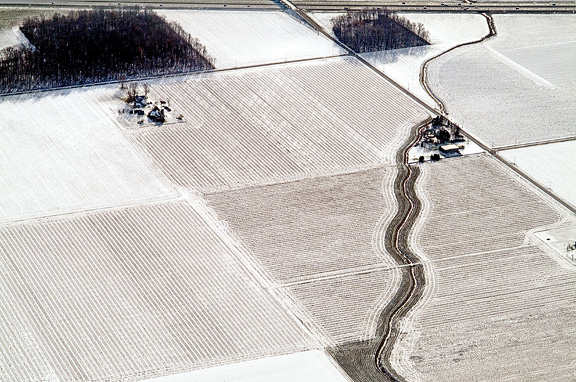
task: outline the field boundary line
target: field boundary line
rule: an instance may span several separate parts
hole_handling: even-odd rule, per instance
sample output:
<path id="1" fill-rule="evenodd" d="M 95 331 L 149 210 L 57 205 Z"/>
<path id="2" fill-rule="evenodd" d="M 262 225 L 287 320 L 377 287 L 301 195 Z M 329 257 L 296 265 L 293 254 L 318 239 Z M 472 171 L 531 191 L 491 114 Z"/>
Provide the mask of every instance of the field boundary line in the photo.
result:
<path id="1" fill-rule="evenodd" d="M 106 206 L 95 207 L 79 211 L 75 210 L 64 212 L 60 212 L 47 215 L 41 215 L 34 217 L 25 217 L 18 219 L 4 221 L 0 220 L 0 228 L 30 224 L 34 224 L 58 220 L 68 220 L 87 215 L 116 211 L 144 206 L 164 204 L 184 201 L 183 196 L 176 191 L 176 195 L 161 197 L 156 197 L 144 199 L 126 203 Z"/>
<path id="2" fill-rule="evenodd" d="M 499 155 L 498 154 L 498 148 L 491 148 L 480 139 L 474 136 L 463 129 L 461 129 L 462 134 L 471 141 L 476 144 L 487 153 L 498 161 L 503 164 L 534 187 L 538 190 L 554 200 L 572 213 L 576 215 L 576 207 L 559 196 L 555 193 L 538 182 L 532 177 L 515 165 Z M 497 36 L 497 31 L 494 19 L 491 14 L 487 13 L 481 13 L 487 20 L 490 32 L 483 38 L 473 43 L 475 44 L 486 41 L 486 40 Z M 462 45 L 456 46 L 449 50 L 441 53 L 441 55 L 445 54 L 463 45 L 472 45 L 472 43 L 466 43 Z M 443 110 L 442 115 L 445 115 L 445 109 L 442 105 Z M 440 56 L 436 56 L 428 60 L 434 59 Z M 421 70 L 425 71 L 424 65 Z M 422 75 L 426 79 L 426 74 Z M 431 91 L 427 86 L 426 89 Z M 436 96 L 432 98 L 438 99 Z"/>
<path id="3" fill-rule="evenodd" d="M 546 140 L 518 144 L 494 147 L 493 150 L 497 152 L 524 148 L 558 143 L 574 141 L 576 140 L 576 136 L 569 136 L 571 137 L 557 138 Z"/>
<path id="4" fill-rule="evenodd" d="M 188 77 L 192 78 L 199 76 L 225 72 L 246 70 L 263 67 L 276 66 L 287 64 L 324 60 L 348 56 L 348 54 L 339 54 L 334 55 L 297 59 L 250 65 L 236 67 L 187 72 L 132 78 L 125 81 L 114 80 L 75 85 L 63 86 L 5 93 L 0 93 L 0 99 L 8 97 L 23 95 L 32 95 L 48 93 L 53 91 L 72 90 L 90 87 L 116 85 L 124 82 L 125 84 L 143 81 L 147 81 L 163 79 L 176 79 Z"/>
<path id="5" fill-rule="evenodd" d="M 290 280 L 274 285 L 273 288 L 279 288 L 288 287 L 316 282 L 329 280 L 344 277 L 367 274 L 381 271 L 397 269 L 405 266 L 392 266 L 389 264 L 383 262 L 370 265 L 349 268 L 336 271 L 321 273 L 302 277 L 294 280 Z"/>
<path id="6" fill-rule="evenodd" d="M 485 47 L 493 58 L 513 70 L 535 83 L 536 85 L 552 89 L 557 89 L 559 87 L 550 82 L 511 59 L 507 57 L 490 46 L 486 45 Z"/>

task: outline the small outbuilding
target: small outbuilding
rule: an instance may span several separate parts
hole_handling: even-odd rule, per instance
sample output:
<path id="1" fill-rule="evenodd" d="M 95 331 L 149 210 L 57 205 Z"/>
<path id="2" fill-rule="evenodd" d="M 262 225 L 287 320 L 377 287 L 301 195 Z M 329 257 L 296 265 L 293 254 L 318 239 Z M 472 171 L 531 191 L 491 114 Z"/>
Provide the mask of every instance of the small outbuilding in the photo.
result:
<path id="1" fill-rule="evenodd" d="M 453 144 L 445 144 L 447 145 L 443 145 L 439 146 L 439 152 L 443 155 L 449 157 L 454 156 L 458 156 L 462 155 L 459 150 L 460 150 L 460 146 Z"/>

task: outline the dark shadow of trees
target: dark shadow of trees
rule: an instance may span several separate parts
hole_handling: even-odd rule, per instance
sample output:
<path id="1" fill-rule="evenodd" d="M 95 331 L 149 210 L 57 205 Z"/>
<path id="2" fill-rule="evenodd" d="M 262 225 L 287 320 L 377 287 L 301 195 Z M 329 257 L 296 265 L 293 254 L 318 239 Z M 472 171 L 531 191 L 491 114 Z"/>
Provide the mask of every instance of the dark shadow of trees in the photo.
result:
<path id="1" fill-rule="evenodd" d="M 170 23 L 150 10 L 138 8 L 119 8 L 72 11 L 65 15 L 55 14 L 50 18 L 43 17 L 26 19 L 21 29 L 31 44 L 10 47 L 0 52 L 0 93 L 39 89 L 117 80 L 214 69 L 214 60 L 209 57 L 204 46 L 186 32 L 177 23 Z"/>
<path id="2" fill-rule="evenodd" d="M 333 32 L 338 39 L 356 52 L 359 53 L 405 48 L 428 45 L 429 34 L 421 23 L 414 23 L 400 16 L 395 13 L 384 10 L 365 10 L 358 12 L 351 12 L 333 19 Z"/>

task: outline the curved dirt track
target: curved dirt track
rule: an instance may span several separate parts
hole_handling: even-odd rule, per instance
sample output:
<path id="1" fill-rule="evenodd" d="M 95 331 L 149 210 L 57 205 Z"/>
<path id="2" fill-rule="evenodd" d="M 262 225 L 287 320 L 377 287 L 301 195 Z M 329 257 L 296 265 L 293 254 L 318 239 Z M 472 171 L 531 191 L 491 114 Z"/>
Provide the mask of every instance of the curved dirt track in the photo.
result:
<path id="1" fill-rule="evenodd" d="M 480 39 L 459 44 L 428 59 L 422 65 L 420 73 L 420 81 L 422 86 L 427 93 L 437 104 L 441 114 L 446 115 L 446 107 L 443 101 L 436 95 L 432 91 L 428 83 L 428 66 L 431 62 L 444 55 L 461 47 L 475 44 L 483 42 L 497 35 L 497 33 L 494 21 L 491 15 L 487 13 L 481 13 L 487 20 L 489 31 L 489 33 Z"/>
<path id="2" fill-rule="evenodd" d="M 394 192 L 398 205 L 398 209 L 386 231 L 382 249 L 392 256 L 401 270 L 402 278 L 398 289 L 394 296 L 379 316 L 375 337 L 371 340 L 349 343 L 329 349 L 330 353 L 353 380 L 358 382 L 379 381 L 405 381 L 393 368 L 390 363 L 390 355 L 398 336 L 398 326 L 401 321 L 420 299 L 425 282 L 424 269 L 417 256 L 409 250 L 408 238 L 413 224 L 421 209 L 421 204 L 416 194 L 415 183 L 419 173 L 419 167 L 407 165 L 408 150 L 419 141 L 422 128 L 431 121 L 429 119 L 414 127 L 409 137 L 397 154 L 396 159 L 398 170 L 394 184 Z"/>

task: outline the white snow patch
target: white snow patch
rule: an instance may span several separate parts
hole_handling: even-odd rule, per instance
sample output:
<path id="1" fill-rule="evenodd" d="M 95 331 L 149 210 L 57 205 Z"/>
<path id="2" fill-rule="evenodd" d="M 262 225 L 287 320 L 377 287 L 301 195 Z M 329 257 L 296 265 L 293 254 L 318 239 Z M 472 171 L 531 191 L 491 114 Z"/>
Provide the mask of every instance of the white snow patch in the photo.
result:
<path id="1" fill-rule="evenodd" d="M 545 246 L 551 249 L 555 254 L 560 256 L 561 259 L 570 261 L 574 265 L 576 265 L 576 225 L 571 225 L 571 226 L 535 232 L 534 234 L 541 242 Z"/>
<path id="2" fill-rule="evenodd" d="M 326 32 L 335 38 L 335 36 L 332 29 L 333 25 L 332 21 L 334 18 L 347 14 L 343 12 L 309 12 L 308 15 L 310 17 Z"/>
<path id="3" fill-rule="evenodd" d="M 502 50 L 501 53 L 513 62 L 521 66 L 543 78 L 555 85 L 561 87 L 576 83 L 576 65 L 574 65 L 574 60 L 576 56 L 576 41 L 545 44 L 531 47 Z"/>
<path id="4" fill-rule="evenodd" d="M 492 147 L 496 147 L 544 141 L 574 136 L 573 119 L 576 102 L 576 44 L 572 43 L 576 30 L 576 20 L 574 15 L 516 15 L 512 16 L 494 15 L 498 36 L 481 44 L 476 44 L 457 49 L 432 62 L 429 66 L 429 81 L 433 90 L 444 102 L 452 120 L 460 124 L 465 130 Z"/>
<path id="5" fill-rule="evenodd" d="M 492 47 L 486 46 L 491 55 L 497 60 L 501 62 L 517 72 L 522 75 L 533 81 L 536 85 L 553 89 L 558 88 L 553 84 L 522 66 L 507 57 L 496 51 Z"/>
<path id="6" fill-rule="evenodd" d="M 560 197 L 576 207 L 576 176 L 576 141 L 570 141 L 566 142 L 554 143 L 510 150 L 502 151 L 499 154 L 508 161 L 516 165 L 528 174 L 542 185 L 549 188 Z M 576 136 L 576 127 L 574 127 L 574 133 Z"/>
<path id="7" fill-rule="evenodd" d="M 215 66 L 220 69 L 286 61 L 338 55 L 345 53 L 338 45 L 286 12 L 278 11 L 177 11 L 168 10 L 157 12 L 171 21 L 178 22 L 185 30 L 207 47 L 208 54 L 216 59 Z"/>
<path id="8" fill-rule="evenodd" d="M 428 31 L 430 35 L 430 43 L 434 45 L 441 44 L 448 44 L 455 45 L 476 40 L 486 35 L 489 31 L 487 24 L 486 18 L 478 14 L 457 14 L 435 13 L 401 13 L 400 15 L 413 22 L 422 23 Z"/>
<path id="9" fill-rule="evenodd" d="M 328 356 L 322 352 L 317 350 L 303 352 L 281 356 L 273 357 L 227 365 L 208 369 L 147 380 L 147 382 L 253 382 L 316 382 L 320 381 L 345 382 L 349 381 Z"/>
<path id="10" fill-rule="evenodd" d="M 17 220 L 129 204 L 144 201 L 162 199 L 176 194 L 167 184 L 166 179 L 142 159 L 141 155 L 122 134 L 109 115 L 98 104 L 100 98 L 109 96 L 115 91 L 109 87 L 46 93 L 42 95 L 27 95 L 3 98 L 0 102 L 0 222 Z"/>
<path id="11" fill-rule="evenodd" d="M 15 28 L 0 30 L 0 49 L 5 49 L 5 48 L 19 44 L 19 43 L 28 42 L 28 41 L 21 31 L 20 32 L 19 27 L 13 27 Z"/>
<path id="12" fill-rule="evenodd" d="M 360 54 L 361 56 L 393 80 L 429 105 L 435 108 L 436 104 L 420 84 L 420 74 L 423 63 L 429 59 L 459 44 L 479 39 L 488 33 L 488 26 L 485 18 L 481 15 L 463 14 L 421 14 L 403 13 L 402 15 L 411 21 L 422 23 L 429 32 L 432 45 L 426 46 Z"/>
<path id="13" fill-rule="evenodd" d="M 439 153 L 439 149 L 433 150 L 429 149 L 416 145 L 409 150 L 408 162 L 413 163 L 418 162 L 420 156 L 424 156 L 426 161 L 429 160 L 431 154 Z M 463 156 L 477 154 L 485 152 L 482 148 L 472 141 L 468 140 L 464 142 L 459 142 L 454 144 L 464 146 L 459 151 Z"/>

